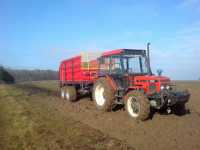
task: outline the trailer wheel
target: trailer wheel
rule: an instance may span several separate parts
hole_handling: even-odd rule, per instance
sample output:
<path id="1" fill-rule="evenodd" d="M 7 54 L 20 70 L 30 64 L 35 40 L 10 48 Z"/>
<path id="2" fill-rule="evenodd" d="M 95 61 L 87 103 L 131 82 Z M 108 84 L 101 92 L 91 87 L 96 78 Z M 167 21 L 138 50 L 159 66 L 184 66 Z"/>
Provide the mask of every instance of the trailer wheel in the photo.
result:
<path id="1" fill-rule="evenodd" d="M 127 94 L 125 97 L 125 103 L 126 109 L 130 117 L 131 117 L 135 119 L 143 121 L 147 119 L 148 119 L 150 112 L 150 107 L 149 100 L 145 97 L 143 93 L 135 91 L 132 91 L 128 93 Z"/>
<path id="2" fill-rule="evenodd" d="M 61 87 L 63 88 L 60 88 L 60 97 L 63 99 L 65 99 L 65 87 Z"/>
<path id="3" fill-rule="evenodd" d="M 94 102 L 96 106 L 99 110 L 107 111 L 111 111 L 113 103 L 114 103 L 115 98 L 114 91 L 110 85 L 108 83 L 106 79 L 102 77 L 103 78 L 99 78 L 95 83 L 93 87 L 92 97 L 93 97 Z"/>
<path id="4" fill-rule="evenodd" d="M 68 101 L 73 102 L 77 100 L 77 92 L 75 87 L 73 86 L 68 86 L 66 87 L 65 88 L 65 99 Z"/>

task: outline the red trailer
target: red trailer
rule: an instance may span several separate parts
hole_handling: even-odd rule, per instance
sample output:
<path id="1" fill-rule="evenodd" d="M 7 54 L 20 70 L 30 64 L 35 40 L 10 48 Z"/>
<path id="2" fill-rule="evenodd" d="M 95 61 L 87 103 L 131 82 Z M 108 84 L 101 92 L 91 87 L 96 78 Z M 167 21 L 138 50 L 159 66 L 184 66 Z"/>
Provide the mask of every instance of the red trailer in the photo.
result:
<path id="1" fill-rule="evenodd" d="M 76 84 L 92 83 L 96 74 L 97 74 L 98 66 L 97 60 L 84 61 L 83 58 L 85 54 L 84 55 L 80 55 L 66 60 L 62 61 L 59 69 L 59 77 L 62 85 L 63 84 L 70 84 L 68 83 Z"/>
<path id="2" fill-rule="evenodd" d="M 102 53 L 98 52 L 84 53 L 78 56 L 62 61 L 59 68 L 60 88 L 62 98 L 72 102 L 77 100 L 78 95 L 82 94 L 91 93 L 93 98 L 94 102 L 98 109 L 106 111 L 109 111 L 118 104 L 125 105 L 126 109 L 131 117 L 137 119 L 144 120 L 148 118 L 150 112 L 150 108 L 157 109 L 164 109 L 168 111 L 166 112 L 185 110 L 185 103 L 189 100 L 190 94 L 186 91 L 175 91 L 168 77 L 154 75 L 151 70 L 150 65 L 149 53 L 149 49 L 147 46 L 147 50 L 135 49 L 120 49 L 108 51 Z"/>

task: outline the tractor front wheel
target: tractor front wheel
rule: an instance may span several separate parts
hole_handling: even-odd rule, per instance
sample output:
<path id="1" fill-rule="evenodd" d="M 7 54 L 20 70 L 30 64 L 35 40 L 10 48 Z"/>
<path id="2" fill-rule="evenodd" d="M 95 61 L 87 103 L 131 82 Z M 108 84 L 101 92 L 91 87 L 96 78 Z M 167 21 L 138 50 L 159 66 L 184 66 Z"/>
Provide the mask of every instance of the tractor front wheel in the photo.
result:
<path id="1" fill-rule="evenodd" d="M 135 119 L 143 121 L 147 119 L 148 119 L 150 112 L 150 106 L 149 101 L 145 96 L 143 93 L 135 91 L 132 91 L 128 93 L 127 94 L 125 97 L 125 103 L 126 109 L 130 117 L 134 118 Z"/>

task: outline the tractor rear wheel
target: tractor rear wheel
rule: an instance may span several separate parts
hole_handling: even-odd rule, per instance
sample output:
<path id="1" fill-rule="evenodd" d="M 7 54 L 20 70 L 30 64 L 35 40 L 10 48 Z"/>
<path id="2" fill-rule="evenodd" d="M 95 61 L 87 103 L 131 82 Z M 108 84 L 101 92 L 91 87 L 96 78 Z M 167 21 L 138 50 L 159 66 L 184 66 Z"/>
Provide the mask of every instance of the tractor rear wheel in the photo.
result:
<path id="1" fill-rule="evenodd" d="M 77 100 L 77 92 L 75 87 L 73 86 L 66 86 L 65 89 L 65 99 L 68 101 L 73 102 Z"/>
<path id="2" fill-rule="evenodd" d="M 150 112 L 150 106 L 149 101 L 145 96 L 143 93 L 135 91 L 132 91 L 128 93 L 127 94 L 125 97 L 125 103 L 126 109 L 130 117 L 134 118 L 135 119 L 143 121 L 147 119 L 148 119 Z"/>
<path id="3" fill-rule="evenodd" d="M 115 98 L 115 94 L 114 91 L 107 81 L 106 78 L 102 78 L 104 77 L 100 78 L 95 82 L 95 83 L 93 87 L 92 97 L 93 97 L 94 102 L 96 106 L 99 110 L 107 111 L 111 111 L 112 110 L 112 106 L 114 102 Z"/>

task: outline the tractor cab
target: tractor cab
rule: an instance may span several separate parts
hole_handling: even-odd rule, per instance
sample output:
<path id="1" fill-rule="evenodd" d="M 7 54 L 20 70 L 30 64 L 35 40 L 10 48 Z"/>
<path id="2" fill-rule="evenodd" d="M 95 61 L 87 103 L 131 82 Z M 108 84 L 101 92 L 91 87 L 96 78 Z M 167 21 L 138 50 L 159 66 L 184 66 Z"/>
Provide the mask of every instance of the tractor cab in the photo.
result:
<path id="1" fill-rule="evenodd" d="M 166 77 L 160 76 L 156 76 L 152 74 L 149 62 L 149 59 L 147 55 L 146 50 L 132 49 L 117 49 L 119 50 L 115 50 L 103 53 L 103 54 L 100 59 L 100 74 L 103 75 L 107 74 L 113 78 L 117 84 L 117 87 L 119 87 L 122 89 L 128 90 L 132 89 L 141 90 L 145 92 L 146 93 L 151 94 L 154 92 L 160 92 L 161 88 L 167 88 L 170 83 L 170 79 Z"/>
<path id="2" fill-rule="evenodd" d="M 121 50 L 116 50 L 104 53 L 102 57 L 101 58 L 100 69 L 104 71 L 106 71 L 106 73 L 122 75 L 123 74 L 132 74 L 145 75 L 150 74 L 150 68 L 148 68 L 148 63 L 145 50 L 124 49 L 119 49 Z"/>

